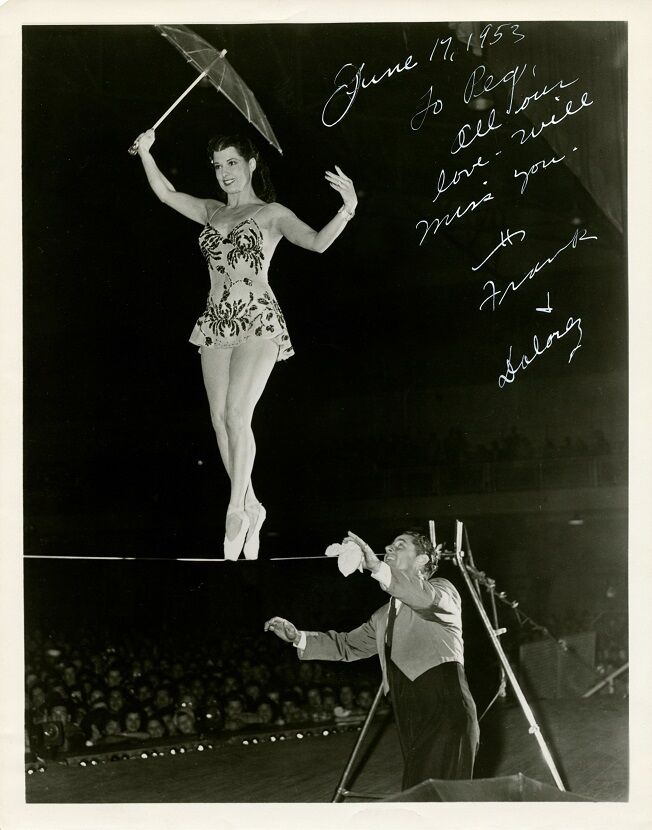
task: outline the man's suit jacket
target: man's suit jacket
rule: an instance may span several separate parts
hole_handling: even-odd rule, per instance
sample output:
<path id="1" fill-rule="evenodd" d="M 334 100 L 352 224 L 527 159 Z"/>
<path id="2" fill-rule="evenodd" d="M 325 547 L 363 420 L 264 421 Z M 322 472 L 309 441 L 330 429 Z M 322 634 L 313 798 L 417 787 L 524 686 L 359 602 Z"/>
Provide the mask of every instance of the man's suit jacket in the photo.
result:
<path id="1" fill-rule="evenodd" d="M 394 627 L 391 658 L 406 676 L 413 680 L 427 670 L 447 661 L 464 662 L 461 616 L 461 600 L 457 590 L 447 579 L 435 578 L 428 581 L 407 575 L 389 566 L 391 573 L 391 582 L 383 589 L 402 602 L 397 614 Z M 378 654 L 381 663 L 385 693 L 389 690 L 384 645 L 389 602 L 374 612 L 367 622 L 348 633 L 306 631 L 306 648 L 299 651 L 300 659 L 353 661 Z"/>

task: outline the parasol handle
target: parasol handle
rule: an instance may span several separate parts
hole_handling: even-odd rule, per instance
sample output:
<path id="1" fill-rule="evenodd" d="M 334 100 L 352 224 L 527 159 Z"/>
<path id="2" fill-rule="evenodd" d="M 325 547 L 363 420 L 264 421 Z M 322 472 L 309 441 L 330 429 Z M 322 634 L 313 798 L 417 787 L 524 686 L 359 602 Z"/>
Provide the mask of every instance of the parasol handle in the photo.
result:
<path id="1" fill-rule="evenodd" d="M 152 126 L 150 129 L 155 130 L 176 107 L 183 99 L 209 72 L 215 63 L 220 59 L 225 57 L 227 50 L 225 49 L 219 53 L 217 58 L 199 75 Z M 135 156 L 138 150 L 139 139 L 136 139 L 130 147 L 128 151 L 130 155 Z"/>

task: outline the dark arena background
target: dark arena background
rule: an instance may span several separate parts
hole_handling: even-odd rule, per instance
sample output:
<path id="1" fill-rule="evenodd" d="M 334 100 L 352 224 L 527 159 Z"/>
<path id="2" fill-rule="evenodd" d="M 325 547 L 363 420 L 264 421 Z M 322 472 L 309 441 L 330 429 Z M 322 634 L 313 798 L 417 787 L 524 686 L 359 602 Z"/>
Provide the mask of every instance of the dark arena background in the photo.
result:
<path id="1" fill-rule="evenodd" d="M 352 800 L 503 800 L 563 797 L 622 803 L 628 799 L 627 226 L 626 212 L 627 24 L 622 22 L 195 24 L 184 23 L 221 50 L 254 92 L 281 143 L 281 156 L 211 84 L 201 82 L 159 128 L 152 154 L 177 189 L 208 198 L 216 192 L 204 147 L 215 132 L 243 132 L 256 142 L 269 164 L 278 199 L 314 228 L 323 227 L 341 204 L 323 174 L 336 163 L 354 180 L 359 201 L 355 217 L 328 251 L 320 256 L 281 241 L 269 272 L 297 354 L 276 367 L 255 412 L 256 488 L 268 511 L 258 562 L 221 562 L 228 482 L 217 453 L 196 348 L 186 341 L 205 301 L 208 282 L 195 225 L 156 201 L 129 146 L 197 76 L 151 25 L 28 25 L 22 31 L 24 456 L 25 758 L 27 803 L 172 802 L 330 802 L 381 679 L 378 662 L 299 664 L 293 650 L 262 630 L 265 620 L 278 613 L 302 628 L 347 630 L 363 622 L 385 597 L 367 573 L 343 577 L 324 549 L 353 529 L 380 553 L 397 532 L 435 520 L 437 540 L 453 551 L 456 519 L 464 523 L 475 566 L 490 579 L 480 590 L 507 657 L 536 718 L 567 791 L 557 789 L 513 689 L 502 687 L 498 656 L 455 561 L 446 558 L 439 572 L 458 586 L 463 600 L 467 675 L 481 719 L 482 741 L 473 782 L 400 796 L 401 756 L 389 707 L 378 710 L 348 781 Z M 123 722 L 112 733 L 99 709 L 123 717 L 136 709 L 141 725 L 130 738 Z"/>

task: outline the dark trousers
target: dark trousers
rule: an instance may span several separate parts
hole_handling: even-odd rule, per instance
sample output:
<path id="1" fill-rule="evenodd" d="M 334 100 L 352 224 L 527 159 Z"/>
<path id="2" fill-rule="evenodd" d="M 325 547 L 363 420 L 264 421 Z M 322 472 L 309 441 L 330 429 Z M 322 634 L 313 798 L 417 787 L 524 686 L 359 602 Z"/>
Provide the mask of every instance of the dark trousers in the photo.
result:
<path id="1" fill-rule="evenodd" d="M 411 682 L 390 659 L 389 670 L 390 693 L 404 760 L 403 791 L 427 779 L 471 779 L 475 757 L 479 742 L 479 729 L 475 704 L 469 690 L 463 666 L 456 662 L 447 662 L 427 671 Z"/>

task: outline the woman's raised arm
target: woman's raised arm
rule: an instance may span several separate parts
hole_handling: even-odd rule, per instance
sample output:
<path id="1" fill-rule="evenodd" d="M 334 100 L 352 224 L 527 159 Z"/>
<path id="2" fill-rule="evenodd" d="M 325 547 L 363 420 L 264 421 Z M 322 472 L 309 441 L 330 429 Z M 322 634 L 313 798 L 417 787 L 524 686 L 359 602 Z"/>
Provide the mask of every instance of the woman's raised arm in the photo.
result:
<path id="1" fill-rule="evenodd" d="M 157 197 L 164 203 L 188 218 L 201 224 L 205 224 L 208 218 L 207 211 L 208 200 L 195 197 L 177 191 L 159 169 L 150 151 L 155 139 L 154 130 L 148 130 L 138 138 L 138 152 L 150 186 Z"/>
<path id="2" fill-rule="evenodd" d="M 325 177 L 331 186 L 340 193 L 343 201 L 342 206 L 336 214 L 320 231 L 316 231 L 297 217 L 292 211 L 278 204 L 274 206 L 273 224 L 278 233 L 300 247 L 320 253 L 326 250 L 342 232 L 348 221 L 353 218 L 357 204 L 357 198 L 352 180 L 336 165 L 336 173 L 326 172 Z"/>

